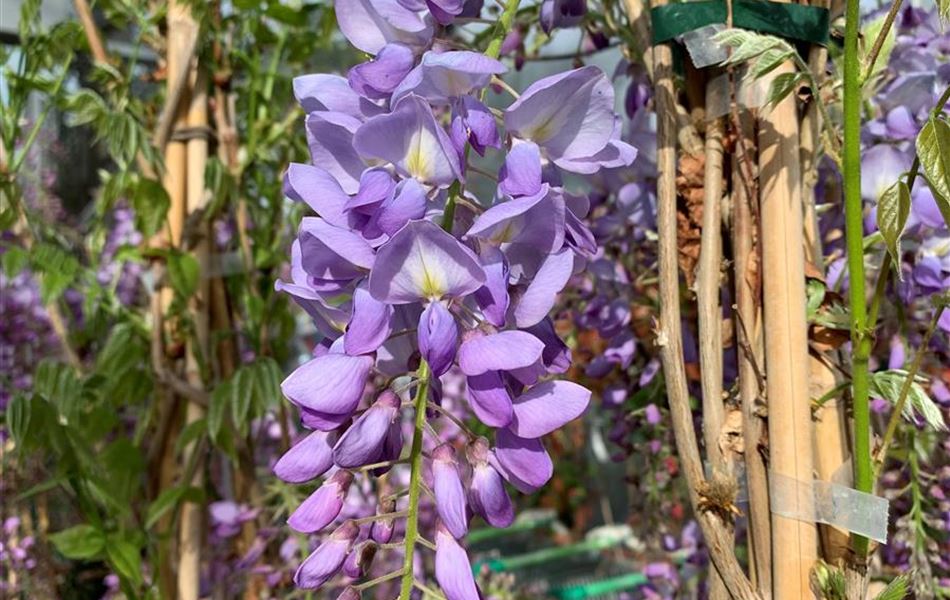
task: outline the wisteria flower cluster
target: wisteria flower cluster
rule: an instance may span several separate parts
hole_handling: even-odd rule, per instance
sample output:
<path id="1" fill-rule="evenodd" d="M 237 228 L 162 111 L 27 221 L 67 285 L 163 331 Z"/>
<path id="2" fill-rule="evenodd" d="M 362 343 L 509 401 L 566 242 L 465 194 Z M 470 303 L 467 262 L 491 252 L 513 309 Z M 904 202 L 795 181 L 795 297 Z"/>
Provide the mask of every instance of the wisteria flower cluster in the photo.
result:
<path id="1" fill-rule="evenodd" d="M 317 215 L 303 218 L 292 252 L 291 281 L 276 283 L 308 312 L 324 338 L 310 359 L 282 382 L 283 394 L 299 408 L 302 424 L 313 431 L 280 459 L 274 470 L 285 482 L 302 483 L 324 475 L 324 482 L 289 518 L 290 527 L 303 533 L 319 533 L 338 521 L 349 486 L 361 474 L 377 476 L 410 466 L 408 489 L 381 498 L 376 518 L 342 521 L 298 568 L 294 581 L 302 588 L 319 588 L 341 572 L 350 583 L 341 598 L 359 598 L 362 578 L 379 546 L 392 544 L 396 520 L 404 519 L 404 567 L 387 578 L 402 577 L 404 597 L 413 586 L 416 544 L 429 545 L 418 530 L 420 496 L 431 493 L 439 519 L 434 527 L 435 577 L 448 600 L 466 600 L 480 597 L 462 540 L 475 514 L 496 528 L 511 525 L 515 513 L 504 482 L 525 494 L 535 491 L 550 479 L 554 466 L 540 438 L 583 414 L 591 393 L 580 385 L 552 377 L 567 371 L 572 358 L 548 316 L 559 293 L 596 250 L 593 235 L 584 223 L 589 201 L 564 190 L 563 173 L 587 174 L 632 163 L 637 151 L 621 139 L 611 83 L 598 68 L 584 67 L 536 81 L 503 111 L 484 104 L 487 88 L 507 70 L 495 57 L 473 51 L 444 49 L 435 35 L 478 3 L 442 0 L 338 0 L 335 7 L 341 31 L 353 45 L 375 58 L 350 69 L 347 78 L 323 73 L 296 78 L 295 93 L 304 111 L 312 164 L 291 164 L 285 178 L 285 195 L 308 205 Z M 468 405 L 492 439 L 469 432 L 464 444 L 443 443 L 427 421 L 441 416 L 442 376 L 451 370 L 465 378 Z M 477 199 L 465 188 L 470 153 L 500 152 L 495 198 Z M 412 440 L 403 437 L 403 420 L 411 418 L 407 406 L 414 406 Z"/>

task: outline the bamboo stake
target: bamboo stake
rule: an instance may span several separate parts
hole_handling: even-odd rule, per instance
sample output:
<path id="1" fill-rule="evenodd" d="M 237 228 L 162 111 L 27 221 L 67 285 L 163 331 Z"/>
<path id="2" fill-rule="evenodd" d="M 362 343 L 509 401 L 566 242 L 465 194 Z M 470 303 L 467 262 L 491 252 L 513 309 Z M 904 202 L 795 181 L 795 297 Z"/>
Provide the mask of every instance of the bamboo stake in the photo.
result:
<path id="1" fill-rule="evenodd" d="M 658 175 L 657 199 L 658 209 L 660 314 L 657 335 L 657 344 L 660 349 L 677 449 L 687 481 L 691 504 L 701 527 L 709 549 L 711 560 L 733 598 L 751 599 L 758 597 L 738 563 L 724 534 L 723 523 L 714 513 L 700 510 L 701 499 L 699 491 L 705 483 L 690 407 L 683 356 L 680 314 L 680 295 L 677 258 L 676 195 L 675 183 L 676 169 L 676 111 L 672 67 L 672 51 L 668 43 L 653 47 L 653 63 L 655 67 L 655 94 L 657 117 L 657 159 Z M 666 0 L 658 0 L 656 5 L 663 5 Z"/>
<path id="2" fill-rule="evenodd" d="M 87 0 L 74 0 L 74 5 L 77 15 L 82 26 L 94 60 L 98 64 L 109 64 L 108 55 L 94 19 L 92 11 Z"/>
<path id="3" fill-rule="evenodd" d="M 761 118 L 759 136 L 761 226 L 768 412 L 769 418 L 769 452 L 771 473 L 808 485 L 813 479 L 812 436 L 809 393 L 808 350 L 804 277 L 804 243 L 799 150 L 799 126 L 795 96 L 790 96 L 766 112 Z M 817 525 L 772 514 L 773 596 L 776 600 L 798 600 L 810 596 L 809 572 L 817 557 Z M 790 72 L 795 67 L 787 62 L 776 73 Z M 796 495 L 795 501 L 808 501 Z"/>
<path id="4" fill-rule="evenodd" d="M 759 281 L 761 269 L 754 243 L 755 225 L 753 217 L 750 193 L 755 193 L 754 182 L 747 181 L 739 161 L 743 161 L 748 169 L 754 171 L 754 157 L 746 155 L 746 149 L 750 148 L 751 124 L 747 113 L 744 120 L 737 114 L 735 119 L 738 153 L 732 165 L 733 215 L 733 238 L 736 332 L 739 347 L 738 360 L 739 395 L 742 412 L 745 466 L 749 503 L 749 523 L 750 569 L 754 585 L 763 598 L 771 598 L 771 518 L 769 505 L 767 469 L 761 450 L 765 426 L 759 413 L 764 391 L 760 386 L 758 370 L 764 363 L 761 330 L 761 314 Z"/>
<path id="5" fill-rule="evenodd" d="M 179 535 L 180 556 L 179 560 L 178 587 L 180 600 L 198 600 L 200 578 L 203 505 L 189 502 L 182 507 Z M 191 309 L 195 334 L 186 353 L 186 378 L 191 385 L 201 388 L 204 384 L 200 365 L 209 357 L 209 279 L 202 277 L 198 291 L 191 301 Z M 199 135 L 187 140 L 187 209 L 189 215 L 197 214 L 203 219 L 202 212 L 207 203 L 204 185 L 204 173 L 208 155 L 208 141 L 206 137 Z M 193 131 L 208 127 L 207 83 L 204 71 L 195 67 L 195 76 L 187 118 L 187 125 Z M 209 264 L 208 233 L 206 223 L 199 233 L 199 239 L 194 250 L 200 273 L 207 273 Z M 204 417 L 205 409 L 195 402 L 189 402 L 186 406 L 185 422 L 186 426 Z M 204 470 L 199 466 L 194 473 L 190 485 L 201 487 Z M 183 460 L 187 464 L 196 450 L 193 445 L 185 450 Z"/>

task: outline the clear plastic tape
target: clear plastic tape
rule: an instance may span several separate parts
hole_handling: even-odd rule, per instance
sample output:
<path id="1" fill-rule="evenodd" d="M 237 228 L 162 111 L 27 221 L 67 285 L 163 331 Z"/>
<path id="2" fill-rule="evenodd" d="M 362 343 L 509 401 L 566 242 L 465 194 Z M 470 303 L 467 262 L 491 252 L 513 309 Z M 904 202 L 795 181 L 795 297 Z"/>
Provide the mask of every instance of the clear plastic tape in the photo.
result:
<path id="1" fill-rule="evenodd" d="M 747 67 L 743 65 L 737 65 L 734 71 L 736 87 L 736 101 L 738 110 L 758 109 L 767 103 L 768 95 L 775 73 L 770 73 L 756 80 L 747 76 Z M 706 109 L 706 120 L 712 120 L 726 115 L 731 112 L 731 101 L 732 97 L 729 74 L 724 72 L 707 82 Z"/>
<path id="2" fill-rule="evenodd" d="M 828 524 L 866 537 L 886 544 L 887 536 L 889 503 L 886 499 L 831 482 L 817 480 L 801 481 L 789 476 L 770 472 L 770 511 L 780 516 L 801 521 Z"/>
<path id="3" fill-rule="evenodd" d="M 714 23 L 692 30 L 681 35 L 678 39 L 686 48 L 695 67 L 703 68 L 719 64 L 726 60 L 729 56 L 727 48 L 713 39 L 715 35 L 726 29 L 725 23 Z"/>

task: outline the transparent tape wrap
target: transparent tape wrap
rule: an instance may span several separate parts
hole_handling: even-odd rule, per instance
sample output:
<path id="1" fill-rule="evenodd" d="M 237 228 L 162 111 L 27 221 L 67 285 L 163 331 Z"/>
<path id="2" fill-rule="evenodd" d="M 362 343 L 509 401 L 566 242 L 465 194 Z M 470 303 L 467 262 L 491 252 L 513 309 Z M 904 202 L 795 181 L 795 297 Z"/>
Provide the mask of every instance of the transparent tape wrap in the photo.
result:
<path id="1" fill-rule="evenodd" d="M 756 79 L 747 76 L 747 66 L 743 64 L 735 67 L 734 71 L 736 103 L 739 111 L 761 108 L 766 105 L 770 88 L 776 74 L 772 72 L 760 78 Z M 723 72 L 709 81 L 707 85 L 706 108 L 706 120 L 712 120 L 726 115 L 731 112 L 731 85 L 729 73 Z"/>
<path id="2" fill-rule="evenodd" d="M 827 481 L 801 481 L 789 476 L 770 472 L 770 511 L 780 516 L 801 521 L 828 524 L 866 537 L 882 543 L 887 542 L 888 515 L 889 505 L 887 499 Z"/>

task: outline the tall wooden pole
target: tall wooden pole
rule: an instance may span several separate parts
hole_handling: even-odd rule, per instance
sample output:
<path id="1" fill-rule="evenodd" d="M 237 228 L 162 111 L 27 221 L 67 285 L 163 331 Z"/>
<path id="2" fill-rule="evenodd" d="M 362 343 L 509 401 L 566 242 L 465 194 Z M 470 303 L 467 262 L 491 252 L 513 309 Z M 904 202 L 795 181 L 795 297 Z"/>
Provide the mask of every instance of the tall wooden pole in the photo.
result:
<path id="1" fill-rule="evenodd" d="M 772 476 L 810 486 L 813 478 L 812 433 L 810 404 L 804 259 L 803 208 L 801 191 L 799 121 L 795 95 L 791 95 L 770 109 L 765 109 L 759 127 L 760 199 L 766 360 L 770 466 Z M 778 600 L 797 600 L 810 597 L 809 572 L 817 558 L 818 541 L 816 524 L 772 514 L 773 599 Z M 810 511 L 807 494 L 795 494 L 791 501 L 796 512 L 807 515 Z M 794 67 L 788 63 L 777 69 L 777 74 L 793 71 Z M 770 486 L 773 492 L 772 503 L 776 502 L 774 486 Z"/>

